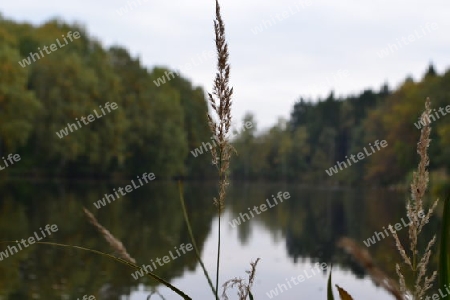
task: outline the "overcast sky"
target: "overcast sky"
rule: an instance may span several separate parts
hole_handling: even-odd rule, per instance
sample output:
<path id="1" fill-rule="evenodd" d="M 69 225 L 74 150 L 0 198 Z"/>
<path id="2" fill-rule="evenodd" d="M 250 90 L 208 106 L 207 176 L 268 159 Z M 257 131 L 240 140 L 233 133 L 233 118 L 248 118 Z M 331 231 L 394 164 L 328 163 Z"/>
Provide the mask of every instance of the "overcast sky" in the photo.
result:
<path id="1" fill-rule="evenodd" d="M 379 89 L 384 82 L 388 82 L 391 88 L 397 86 L 410 74 L 416 81 L 422 77 L 429 62 L 433 62 L 437 71 L 441 73 L 448 69 L 450 64 L 450 2 L 446 0 L 389 0 L 364 1 L 348 0 L 276 0 L 248 0 L 244 1 L 228 0 L 221 3 L 230 53 L 231 73 L 231 83 L 235 90 L 233 111 L 236 125 L 249 110 L 255 114 L 259 129 L 274 125 L 279 117 L 288 118 L 293 105 L 300 96 L 326 97 L 332 88 L 337 96 L 360 92 L 366 88 Z M 58 17 L 70 23 L 77 22 L 85 26 L 90 35 L 106 46 L 117 44 L 127 48 L 134 57 L 138 56 L 146 67 L 163 66 L 178 70 L 195 84 L 211 90 L 215 71 L 214 40 L 213 24 L 214 12 L 214 0 L 187 0 L 155 1 L 95 0 L 60 1 L 52 0 L 5 0 L 0 2 L 0 11 L 5 18 L 40 24 L 52 18 Z"/>

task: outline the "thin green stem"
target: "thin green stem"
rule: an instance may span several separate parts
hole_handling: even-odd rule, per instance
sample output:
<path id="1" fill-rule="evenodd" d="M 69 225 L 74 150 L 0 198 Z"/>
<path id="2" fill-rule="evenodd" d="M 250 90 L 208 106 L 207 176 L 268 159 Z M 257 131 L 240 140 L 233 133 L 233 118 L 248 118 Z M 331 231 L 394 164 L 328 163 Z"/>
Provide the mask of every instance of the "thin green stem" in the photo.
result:
<path id="1" fill-rule="evenodd" d="M 212 282 L 203 262 L 199 253 L 197 245 L 194 238 L 192 229 L 185 204 L 183 193 L 183 190 L 181 181 L 178 181 L 179 192 L 181 205 L 182 207 L 184 218 L 186 222 L 188 230 L 189 235 L 195 251 L 195 254 L 202 268 L 204 274 L 212 291 L 213 295 L 215 295 L 217 300 L 218 300 L 216 290 L 215 290 Z"/>
<path id="2" fill-rule="evenodd" d="M 217 291 L 218 291 L 219 278 L 220 260 L 220 256 L 221 238 L 221 212 L 219 207 L 218 225 L 218 243 L 217 258 L 216 269 L 217 267 L 216 278 L 216 298 L 217 300 L 219 299 Z"/>
<path id="3" fill-rule="evenodd" d="M 223 182 L 226 179 L 222 177 L 224 176 L 224 175 L 222 171 L 223 153 L 222 145 L 220 145 L 219 150 L 219 159 L 218 163 L 219 177 L 219 197 L 217 205 L 218 209 L 218 241 L 217 250 L 216 271 L 216 300 L 220 299 L 219 298 L 218 294 L 219 282 L 220 262 L 221 240 L 221 221 L 222 205 L 222 201 L 224 201 L 224 199 L 220 199 L 221 195 L 221 191 Z"/>

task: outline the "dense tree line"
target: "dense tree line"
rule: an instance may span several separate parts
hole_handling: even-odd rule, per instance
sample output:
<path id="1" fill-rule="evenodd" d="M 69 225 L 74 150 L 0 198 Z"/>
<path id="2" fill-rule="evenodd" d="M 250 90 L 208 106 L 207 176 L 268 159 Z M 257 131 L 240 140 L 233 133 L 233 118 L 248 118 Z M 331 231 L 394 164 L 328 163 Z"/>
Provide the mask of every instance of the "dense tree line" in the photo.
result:
<path id="1" fill-rule="evenodd" d="M 435 120 L 430 117 L 432 128 L 432 143 L 430 151 L 431 163 L 430 168 L 433 172 L 433 178 L 444 181 L 450 168 L 450 120 L 446 108 L 450 109 L 450 70 L 441 75 L 437 74 L 431 64 L 420 82 L 415 82 L 409 77 L 397 89 L 392 91 L 384 84 L 378 92 L 368 89 L 357 95 L 336 98 L 332 91 L 326 99 L 313 100 L 301 98 L 294 105 L 289 120 L 281 120 L 274 126 L 262 134 L 256 134 L 257 129 L 251 113 L 244 118 L 254 123 L 253 130 L 244 132 L 235 140 L 235 147 L 239 154 L 232 165 L 234 178 L 244 179 L 279 179 L 306 183 L 355 184 L 367 183 L 372 184 L 392 184 L 406 182 L 417 165 L 416 143 L 420 134 L 418 120 L 424 108 L 425 98 L 430 96 Z M 373 154 L 330 176 L 324 171 L 332 167 L 369 147 L 376 140 L 386 140 L 388 146 Z"/>
<path id="2" fill-rule="evenodd" d="M 165 83 L 154 84 L 171 70 L 156 67 L 148 71 L 137 58 L 132 58 L 126 49 L 116 46 L 106 49 L 86 32 L 82 26 L 54 20 L 38 26 L 6 20 L 0 16 L 0 157 L 18 153 L 21 159 L 11 167 L 1 171 L 0 175 L 11 173 L 40 176 L 118 176 L 154 172 L 158 179 L 181 175 L 193 178 L 208 178 L 214 173 L 209 152 L 194 158 L 189 152 L 211 140 L 206 115 L 208 109 L 204 91 L 180 76 L 173 76 Z M 433 174 L 444 174 L 450 169 L 450 118 L 437 110 L 449 105 L 450 71 L 438 75 L 431 65 L 419 83 L 409 78 L 392 92 L 386 84 L 378 91 L 366 90 L 357 95 L 336 97 L 332 91 L 326 99 L 299 99 L 295 104 L 288 120 L 281 120 L 266 132 L 259 133 L 253 115 L 249 114 L 243 120 L 254 125 L 241 133 L 233 140 L 238 155 L 232 159 L 232 176 L 236 179 L 290 180 L 305 183 L 357 184 L 363 181 L 378 184 L 389 184 L 401 182 L 409 177 L 418 160 L 415 150 L 420 130 L 415 127 L 427 96 L 431 97 L 435 116 L 440 118 L 433 122 L 431 154 Z M 330 176 L 325 172 L 377 140 L 387 140 L 388 147 Z M 115 103 L 118 108 L 85 125 L 80 123 L 81 118 L 106 109 L 107 104 Z M 57 41 L 68 41 L 66 45 L 49 54 L 43 53 L 44 46 L 54 45 Z M 83 126 L 62 137 L 60 131 L 77 122 Z M 43 57 L 31 60 L 31 53 L 41 53 Z"/>
<path id="3" fill-rule="evenodd" d="M 83 27 L 54 20 L 38 26 L 13 22 L 0 17 L 0 157 L 17 152 L 21 158 L 20 162 L 1 172 L 42 176 L 107 176 L 123 174 L 135 175 L 141 172 L 154 172 L 158 178 L 182 175 L 198 178 L 205 178 L 214 171 L 211 167 L 210 158 L 206 155 L 194 159 L 188 156 L 190 150 L 209 140 L 210 136 L 206 115 L 208 109 L 204 91 L 198 87 L 193 87 L 189 81 L 179 76 L 158 87 L 152 82 L 168 71 L 162 68 L 146 69 L 137 58 L 131 57 L 127 50 L 117 46 L 106 49 L 97 41 L 89 36 Z M 116 103 L 117 109 L 107 113 L 106 104 Z M 100 117 L 92 117 L 92 124 L 84 120 L 95 111 Z M 69 131 L 67 135 L 56 135 L 65 129 Z M 53 43 L 56 50 L 52 52 L 47 50 Z M 71 133 L 67 126 L 74 123 Z M 78 39 L 73 38 L 75 32 L 79 32 Z M 77 122 L 83 127 L 76 129 Z M 107 114 L 102 116 L 101 109 Z"/>

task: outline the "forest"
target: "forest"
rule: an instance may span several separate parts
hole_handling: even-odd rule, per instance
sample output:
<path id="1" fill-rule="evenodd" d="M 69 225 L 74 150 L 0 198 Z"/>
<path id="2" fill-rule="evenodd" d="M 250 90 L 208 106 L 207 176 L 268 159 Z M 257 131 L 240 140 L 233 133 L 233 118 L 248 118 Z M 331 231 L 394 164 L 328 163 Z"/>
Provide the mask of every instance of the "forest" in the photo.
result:
<path id="1" fill-rule="evenodd" d="M 446 116 L 450 110 L 450 70 L 439 75 L 431 64 L 425 71 L 422 79 L 416 82 L 408 76 L 400 86 L 392 91 L 386 83 L 378 91 L 369 89 L 363 91 L 356 95 L 336 97 L 332 91 L 326 99 L 299 99 L 292 109 L 289 120 L 280 119 L 278 123 L 263 134 L 255 135 L 257 124 L 249 131 L 244 132 L 234 143 L 239 155 L 235 159 L 233 173 L 234 178 L 266 179 L 271 180 L 279 179 L 304 183 L 327 183 L 333 185 L 358 185 L 362 184 L 379 185 L 390 185 L 403 184 L 410 181 L 413 169 L 417 166 L 418 158 L 415 148 L 420 132 L 419 113 L 423 108 L 424 99 L 431 97 L 433 114 L 430 119 L 432 125 L 430 155 L 433 159 L 430 165 L 431 178 L 438 182 L 445 182 L 450 166 L 450 118 Z M 347 161 L 350 156 L 361 152 L 376 140 L 389 144 L 385 148 L 331 176 L 326 171 L 340 162 Z M 249 114 L 246 118 L 251 121 L 254 117 Z"/>
<path id="2" fill-rule="evenodd" d="M 181 76 L 167 76 L 176 72 L 159 66 L 149 70 L 120 45 L 106 49 L 80 25 L 53 20 L 38 26 L 8 20 L 0 16 L 0 150 L 1 162 L 9 156 L 20 155 L 20 161 L 14 161 L 14 168 L 9 167 L 0 171 L 0 176 L 44 178 L 122 178 L 152 172 L 159 179 L 167 178 L 208 179 L 214 177 L 215 172 L 209 153 L 195 157 L 189 153 L 211 139 L 207 117 L 208 108 L 205 91 Z M 365 89 L 358 94 L 337 97 L 332 90 L 325 99 L 306 99 L 300 96 L 292 108 L 289 119 L 281 119 L 269 129 L 260 131 L 252 114 L 248 113 L 244 119 L 235 121 L 244 124 L 251 121 L 252 127 L 239 133 L 232 141 L 237 153 L 232 159 L 231 176 L 234 180 L 263 180 L 295 182 L 301 184 L 360 185 L 396 185 L 408 182 L 418 161 L 415 147 L 420 133 L 418 119 L 426 98 L 430 97 L 436 118 L 432 123 L 430 155 L 433 159 L 430 168 L 432 179 L 444 182 L 450 168 L 450 117 L 446 117 L 450 108 L 450 69 L 439 75 L 431 64 L 424 68 L 424 76 L 417 82 L 408 76 L 398 87 L 392 88 L 385 84 L 377 90 Z M 388 146 L 370 156 L 331 176 L 326 171 L 377 141 L 386 141 Z M 29 59 L 43 47 L 53 45 L 58 37 L 67 43 L 33 62 Z M 68 41 L 69 31 L 74 36 Z"/>

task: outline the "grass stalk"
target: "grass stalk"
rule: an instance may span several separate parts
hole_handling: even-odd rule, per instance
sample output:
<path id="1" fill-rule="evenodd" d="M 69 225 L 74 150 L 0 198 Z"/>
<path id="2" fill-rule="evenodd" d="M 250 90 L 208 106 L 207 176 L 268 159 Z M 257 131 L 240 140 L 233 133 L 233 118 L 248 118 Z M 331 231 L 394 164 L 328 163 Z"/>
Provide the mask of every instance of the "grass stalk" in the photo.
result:
<path id="1" fill-rule="evenodd" d="M 425 295 L 426 291 L 430 289 L 437 275 L 435 270 L 431 275 L 427 276 L 427 269 L 431 254 L 431 249 L 436 240 L 436 235 L 429 241 L 425 250 L 419 254 L 418 245 L 418 239 L 423 227 L 428 223 L 437 205 L 438 201 L 437 199 L 426 212 L 424 205 L 425 193 L 428 187 L 429 175 L 427 168 L 430 162 L 428 154 L 428 150 L 430 143 L 430 138 L 431 126 L 430 128 L 431 100 L 427 98 L 425 104 L 425 109 L 420 118 L 425 125 L 421 130 L 419 141 L 417 144 L 417 152 L 420 156 L 420 160 L 416 172 L 413 173 L 413 179 L 411 185 L 411 197 L 406 206 L 407 216 L 412 220 L 408 232 L 410 244 L 409 247 L 409 254 L 401 242 L 396 231 L 391 232 L 394 239 L 398 250 L 406 266 L 410 268 L 414 281 L 414 285 L 411 292 L 408 290 L 404 275 L 399 264 L 396 265 L 396 270 L 399 277 L 399 281 L 401 290 L 404 294 L 410 294 L 413 300 L 421 300 Z M 418 216 L 423 214 L 423 217 Z"/>
<path id="2" fill-rule="evenodd" d="M 219 299 L 218 294 L 219 277 L 220 263 L 220 256 L 221 238 L 221 233 L 220 235 L 221 229 L 221 214 L 219 211 L 218 218 L 218 243 L 217 248 L 218 246 L 217 252 L 216 271 L 216 299 Z"/>
<path id="3" fill-rule="evenodd" d="M 183 190 L 182 183 L 181 181 L 178 181 L 179 192 L 181 205 L 182 206 L 183 214 L 188 230 L 189 235 L 194 248 L 195 254 L 197 258 L 197 259 L 201 266 L 204 274 L 212 291 L 216 298 L 217 300 L 217 289 L 215 290 L 212 282 L 204 264 L 201 258 L 193 233 L 190 221 L 188 215 L 187 211 L 183 194 Z"/>
<path id="4" fill-rule="evenodd" d="M 208 113 L 208 122 L 211 132 L 215 136 L 218 143 L 217 149 L 212 147 L 211 151 L 213 164 L 217 166 L 219 178 L 219 186 L 218 197 L 214 197 L 214 203 L 217 207 L 218 215 L 218 239 L 216 269 L 216 282 L 215 286 L 216 294 L 216 300 L 219 299 L 218 291 L 219 287 L 220 263 L 221 241 L 221 215 L 223 211 L 226 194 L 226 188 L 228 185 L 228 172 L 231 155 L 234 150 L 230 143 L 227 135 L 231 126 L 231 99 L 233 92 L 233 88 L 229 87 L 230 66 L 228 62 L 228 46 L 225 37 L 225 28 L 220 11 L 220 6 L 217 0 L 216 1 L 216 18 L 214 21 L 215 37 L 215 41 L 217 53 L 217 72 L 214 80 L 214 84 L 212 93 L 208 93 L 209 102 L 218 119 L 217 121 Z"/>

